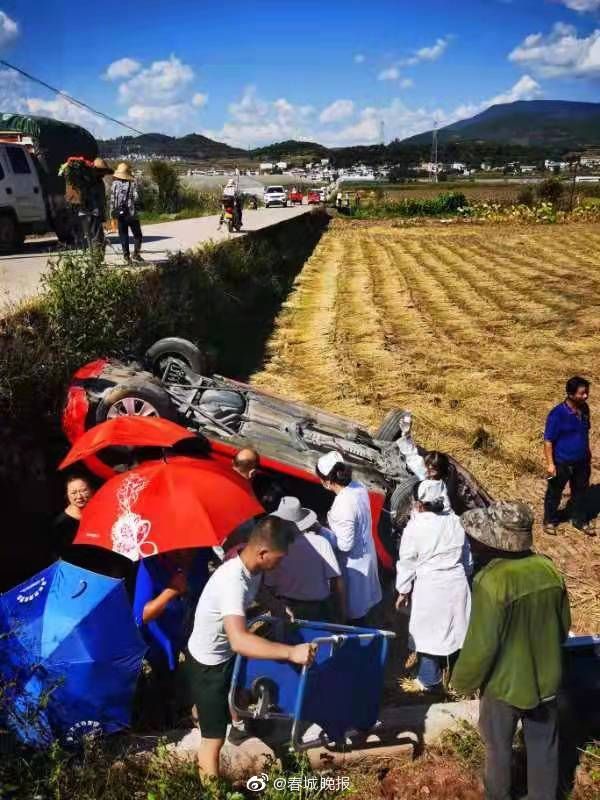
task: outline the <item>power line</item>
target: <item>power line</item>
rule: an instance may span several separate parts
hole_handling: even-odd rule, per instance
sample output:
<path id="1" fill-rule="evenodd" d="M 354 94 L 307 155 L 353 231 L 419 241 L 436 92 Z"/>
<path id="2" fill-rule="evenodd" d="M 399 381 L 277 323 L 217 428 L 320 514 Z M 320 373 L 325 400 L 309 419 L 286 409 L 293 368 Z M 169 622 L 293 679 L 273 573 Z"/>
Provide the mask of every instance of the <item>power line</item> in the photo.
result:
<path id="1" fill-rule="evenodd" d="M 40 85 L 64 98 L 68 102 L 90 112 L 113 123 L 123 127 L 139 135 L 143 135 L 143 132 L 121 121 L 93 108 L 84 102 L 79 100 L 52 86 L 42 80 L 31 75 L 10 63 L 0 59 L 0 64 L 13 70 L 29 80 Z"/>

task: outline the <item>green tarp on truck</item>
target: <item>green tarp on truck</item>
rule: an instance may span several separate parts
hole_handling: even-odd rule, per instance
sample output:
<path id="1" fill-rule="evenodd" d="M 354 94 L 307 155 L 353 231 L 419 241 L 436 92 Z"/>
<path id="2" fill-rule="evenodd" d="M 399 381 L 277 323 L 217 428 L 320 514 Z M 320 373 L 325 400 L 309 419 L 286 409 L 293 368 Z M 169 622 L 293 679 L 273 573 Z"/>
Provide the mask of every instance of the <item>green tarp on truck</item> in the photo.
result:
<path id="1" fill-rule="evenodd" d="M 61 164 L 65 162 L 69 156 L 82 156 L 92 160 L 98 155 L 98 145 L 93 135 L 80 126 L 45 117 L 5 113 L 0 113 L 0 139 L 2 134 L 18 134 L 32 138 L 34 151 L 46 175 L 46 182 L 50 191 L 64 191 L 64 181 L 58 178 L 58 170 Z"/>

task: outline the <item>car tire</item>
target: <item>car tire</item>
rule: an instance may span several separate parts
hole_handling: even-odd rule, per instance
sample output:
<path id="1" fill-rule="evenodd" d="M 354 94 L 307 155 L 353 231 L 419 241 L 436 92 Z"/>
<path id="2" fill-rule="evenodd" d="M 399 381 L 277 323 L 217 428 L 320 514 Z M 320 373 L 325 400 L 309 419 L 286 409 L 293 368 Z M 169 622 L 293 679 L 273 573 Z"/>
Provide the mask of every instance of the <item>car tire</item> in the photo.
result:
<path id="1" fill-rule="evenodd" d="M 394 526 L 397 528 L 403 525 L 406 521 L 410 513 L 414 486 L 420 482 L 419 478 L 411 474 L 408 474 L 397 481 L 394 489 L 390 498 L 390 511 Z"/>
<path id="2" fill-rule="evenodd" d="M 207 357 L 197 346 L 188 340 L 177 337 L 169 337 L 157 340 L 146 352 L 144 358 L 145 368 L 157 377 L 162 377 L 164 369 L 160 367 L 168 356 L 179 361 L 194 372 L 202 374 L 207 370 Z"/>
<path id="3" fill-rule="evenodd" d="M 397 439 L 401 431 L 400 428 L 400 424 L 402 417 L 406 412 L 400 409 L 392 409 L 385 416 L 380 426 L 375 433 L 373 438 L 377 440 L 393 442 Z"/>
<path id="4" fill-rule="evenodd" d="M 106 393 L 98 405 L 96 411 L 96 424 L 120 416 L 136 416 L 159 417 L 173 421 L 177 418 L 176 411 L 167 392 L 161 387 L 149 381 L 139 381 L 126 383 L 118 385 Z"/>
<path id="5" fill-rule="evenodd" d="M 25 237 L 24 233 L 22 229 L 14 215 L 10 213 L 2 213 L 0 216 L 0 252 L 7 253 L 12 253 L 20 251 L 24 245 Z"/>

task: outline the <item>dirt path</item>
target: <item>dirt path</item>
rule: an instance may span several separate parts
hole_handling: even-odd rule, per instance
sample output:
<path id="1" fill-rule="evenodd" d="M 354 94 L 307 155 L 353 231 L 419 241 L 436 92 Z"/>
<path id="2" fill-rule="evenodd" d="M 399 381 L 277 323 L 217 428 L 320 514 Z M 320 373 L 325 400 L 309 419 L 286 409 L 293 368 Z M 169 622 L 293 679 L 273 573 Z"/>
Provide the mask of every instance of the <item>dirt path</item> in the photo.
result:
<path id="1" fill-rule="evenodd" d="M 599 293 L 600 265 L 595 258 L 600 238 L 591 226 L 541 228 L 497 227 L 401 227 L 334 223 L 299 276 L 269 343 L 267 366 L 253 378 L 256 385 L 336 411 L 374 429 L 389 408 L 406 407 L 414 410 L 417 437 L 425 447 L 450 451 L 498 497 L 527 499 L 539 513 L 544 489 L 541 452 L 543 422 L 550 407 L 560 401 L 565 379 L 580 372 L 592 379 L 592 393 L 600 381 Z M 553 557 L 567 575 L 572 599 L 575 628 L 582 632 L 600 631 L 600 536 L 593 541 L 566 525 L 557 539 L 536 531 L 537 548 Z M 600 454 L 600 435 L 593 430 L 593 452 Z"/>

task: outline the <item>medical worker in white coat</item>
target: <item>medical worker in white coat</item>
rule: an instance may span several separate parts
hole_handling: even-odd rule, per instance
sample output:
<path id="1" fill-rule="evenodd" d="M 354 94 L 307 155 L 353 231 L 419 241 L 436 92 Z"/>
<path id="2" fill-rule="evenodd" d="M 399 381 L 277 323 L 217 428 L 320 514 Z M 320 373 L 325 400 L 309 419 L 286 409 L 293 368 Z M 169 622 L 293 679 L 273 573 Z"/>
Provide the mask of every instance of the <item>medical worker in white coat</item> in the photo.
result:
<path id="1" fill-rule="evenodd" d="M 328 526 L 332 534 L 330 538 L 338 554 L 346 589 L 346 611 L 348 624 L 360 627 L 373 625 L 373 609 L 381 602 L 382 594 L 379 578 L 377 557 L 372 532 L 372 518 L 368 491 L 362 483 L 352 480 L 352 468 L 345 463 L 341 454 L 331 450 L 317 461 L 316 471 L 324 487 L 336 495 L 328 515 Z"/>
<path id="2" fill-rule="evenodd" d="M 413 512 L 402 535 L 397 565 L 396 588 L 399 594 L 396 605 L 398 610 L 410 602 L 409 634 L 419 658 L 417 685 L 424 691 L 438 690 L 442 683 L 442 667 L 451 668 L 464 642 L 470 616 L 471 600 L 468 578 L 473 568 L 468 541 L 458 516 L 451 511 L 444 511 L 444 495 L 437 481 L 424 481 L 416 485 L 413 493 L 414 505 Z"/>

